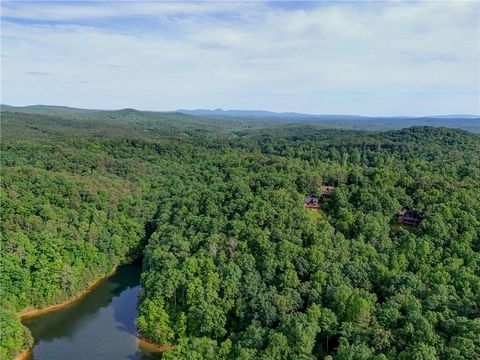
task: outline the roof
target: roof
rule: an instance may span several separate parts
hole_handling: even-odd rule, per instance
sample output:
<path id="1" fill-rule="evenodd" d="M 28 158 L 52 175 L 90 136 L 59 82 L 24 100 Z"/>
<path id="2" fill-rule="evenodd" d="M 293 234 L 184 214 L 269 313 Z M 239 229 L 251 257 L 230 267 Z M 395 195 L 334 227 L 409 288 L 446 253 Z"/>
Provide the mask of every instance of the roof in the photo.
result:
<path id="1" fill-rule="evenodd" d="M 321 189 L 322 195 L 327 195 L 327 196 L 331 195 L 332 191 L 336 188 L 333 186 L 321 186 Z"/>
<path id="2" fill-rule="evenodd" d="M 420 213 L 416 210 L 411 208 L 405 207 L 399 211 L 399 216 L 401 216 L 414 219 L 418 219 L 418 220 L 422 219 L 422 217 Z"/>

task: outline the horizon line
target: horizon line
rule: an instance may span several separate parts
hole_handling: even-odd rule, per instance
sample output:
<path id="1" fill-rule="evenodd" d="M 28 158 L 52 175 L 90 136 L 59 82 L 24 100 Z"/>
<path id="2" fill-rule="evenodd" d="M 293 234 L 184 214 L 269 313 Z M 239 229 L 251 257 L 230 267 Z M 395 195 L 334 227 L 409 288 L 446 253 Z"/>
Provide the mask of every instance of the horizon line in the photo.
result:
<path id="1" fill-rule="evenodd" d="M 98 108 L 82 107 L 66 105 L 43 104 L 13 105 L 4 103 L 0 103 L 0 106 L 6 106 L 19 108 L 38 107 L 42 106 L 47 107 L 67 108 L 71 109 L 97 111 L 112 111 L 133 110 L 141 112 L 173 113 L 183 113 L 183 111 L 208 111 L 213 112 L 220 111 L 224 112 L 235 111 L 271 113 L 273 115 L 294 115 L 314 117 L 329 116 L 349 116 L 356 117 L 379 118 L 420 118 L 441 117 L 464 116 L 480 118 L 480 114 L 464 113 L 433 114 L 421 115 L 370 115 L 343 113 L 322 113 L 318 114 L 310 113 L 304 113 L 296 111 L 279 111 L 259 109 L 225 109 L 218 107 L 213 109 L 211 108 L 196 108 L 192 109 L 184 108 L 179 108 L 172 110 L 161 110 L 141 109 L 132 107 L 114 108 Z M 214 114 L 212 116 L 220 116 Z"/>

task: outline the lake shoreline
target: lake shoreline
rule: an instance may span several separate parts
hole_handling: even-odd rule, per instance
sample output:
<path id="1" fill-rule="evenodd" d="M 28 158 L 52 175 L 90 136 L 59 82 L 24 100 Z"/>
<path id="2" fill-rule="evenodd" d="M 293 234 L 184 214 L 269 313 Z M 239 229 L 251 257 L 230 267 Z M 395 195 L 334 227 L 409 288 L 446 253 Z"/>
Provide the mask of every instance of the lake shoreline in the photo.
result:
<path id="1" fill-rule="evenodd" d="M 81 300 L 97 287 L 103 282 L 116 273 L 117 267 L 110 273 L 105 275 L 98 279 L 88 286 L 83 290 L 76 295 L 66 300 L 59 303 L 47 306 L 39 309 L 32 307 L 28 307 L 17 313 L 21 320 L 27 319 L 42 315 L 46 313 L 53 312 L 74 305 Z"/>
<path id="2" fill-rule="evenodd" d="M 92 283 L 79 293 L 73 297 L 65 301 L 42 308 L 39 309 L 31 307 L 28 307 L 17 313 L 21 321 L 22 320 L 33 318 L 47 313 L 52 312 L 66 308 L 74 305 L 80 301 L 86 296 L 93 290 L 110 277 L 115 274 L 117 270 L 117 265 L 112 272 L 108 274 L 103 276 Z M 33 354 L 33 348 L 23 350 L 14 357 L 13 360 L 26 360 L 30 359 Z"/>
<path id="3" fill-rule="evenodd" d="M 38 308 L 28 307 L 17 313 L 21 320 L 26 320 L 36 318 L 42 315 L 46 315 L 50 313 L 54 313 L 63 309 L 75 306 L 83 301 L 98 287 L 118 274 L 122 274 L 121 269 L 123 265 L 119 265 L 110 273 L 99 278 L 79 293 L 65 301 L 42 308 Z M 162 345 L 149 341 L 136 331 L 133 334 L 135 343 L 138 348 L 142 348 L 150 353 L 164 353 L 174 348 L 174 345 Z M 28 360 L 33 357 L 33 346 L 31 349 L 23 350 L 15 356 L 12 360 Z M 124 279 L 124 275 L 119 275 L 123 277 Z"/>
<path id="4" fill-rule="evenodd" d="M 172 345 L 164 345 L 152 342 L 143 337 L 142 335 L 137 333 L 137 336 L 136 334 L 138 345 L 151 351 L 164 353 L 165 352 L 172 350 L 174 346 Z"/>
<path id="5" fill-rule="evenodd" d="M 26 349 L 28 350 L 23 350 L 12 359 L 14 360 L 27 360 L 31 358 L 32 354 L 32 349 Z"/>

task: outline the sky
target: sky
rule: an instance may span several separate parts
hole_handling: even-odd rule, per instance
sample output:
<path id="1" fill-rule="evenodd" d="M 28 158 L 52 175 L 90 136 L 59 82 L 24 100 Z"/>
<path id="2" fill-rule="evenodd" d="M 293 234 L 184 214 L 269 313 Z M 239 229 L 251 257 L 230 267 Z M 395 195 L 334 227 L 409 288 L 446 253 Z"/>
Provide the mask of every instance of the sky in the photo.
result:
<path id="1" fill-rule="evenodd" d="M 378 116 L 452 114 L 480 114 L 480 1 L 430 1 L 410 2 L 388 1 L 286 2 L 235 1 L 181 2 L 102 1 L 46 2 L 1 1 L 1 103 L 13 105 L 47 104 L 102 109 L 136 108 L 141 110 L 210 109 L 238 109 L 288 111 L 317 114 L 353 114 Z"/>

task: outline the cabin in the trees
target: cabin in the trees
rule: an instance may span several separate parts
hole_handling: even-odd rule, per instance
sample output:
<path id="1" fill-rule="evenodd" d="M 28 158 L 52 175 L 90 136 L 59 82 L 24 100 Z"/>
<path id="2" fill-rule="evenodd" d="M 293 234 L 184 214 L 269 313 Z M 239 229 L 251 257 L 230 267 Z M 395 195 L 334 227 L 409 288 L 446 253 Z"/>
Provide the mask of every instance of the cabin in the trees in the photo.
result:
<path id="1" fill-rule="evenodd" d="M 336 188 L 333 186 L 321 186 L 321 192 L 322 196 L 326 196 L 329 197 L 332 193 L 332 191 Z"/>
<path id="2" fill-rule="evenodd" d="M 422 217 L 420 213 L 413 209 L 406 207 L 404 207 L 399 211 L 398 216 L 398 223 L 412 226 L 416 226 L 422 219 Z"/>
<path id="3" fill-rule="evenodd" d="M 308 197 L 304 199 L 304 207 L 310 209 L 318 209 L 320 208 L 320 204 L 319 199 L 316 195 L 311 196 L 313 197 Z"/>
<path id="4" fill-rule="evenodd" d="M 320 209 L 320 200 L 319 196 L 314 194 L 310 197 L 305 198 L 304 201 L 304 207 L 310 209 Z M 333 186 L 321 186 L 321 196 L 324 197 L 329 197 L 332 193 L 335 187 Z"/>

